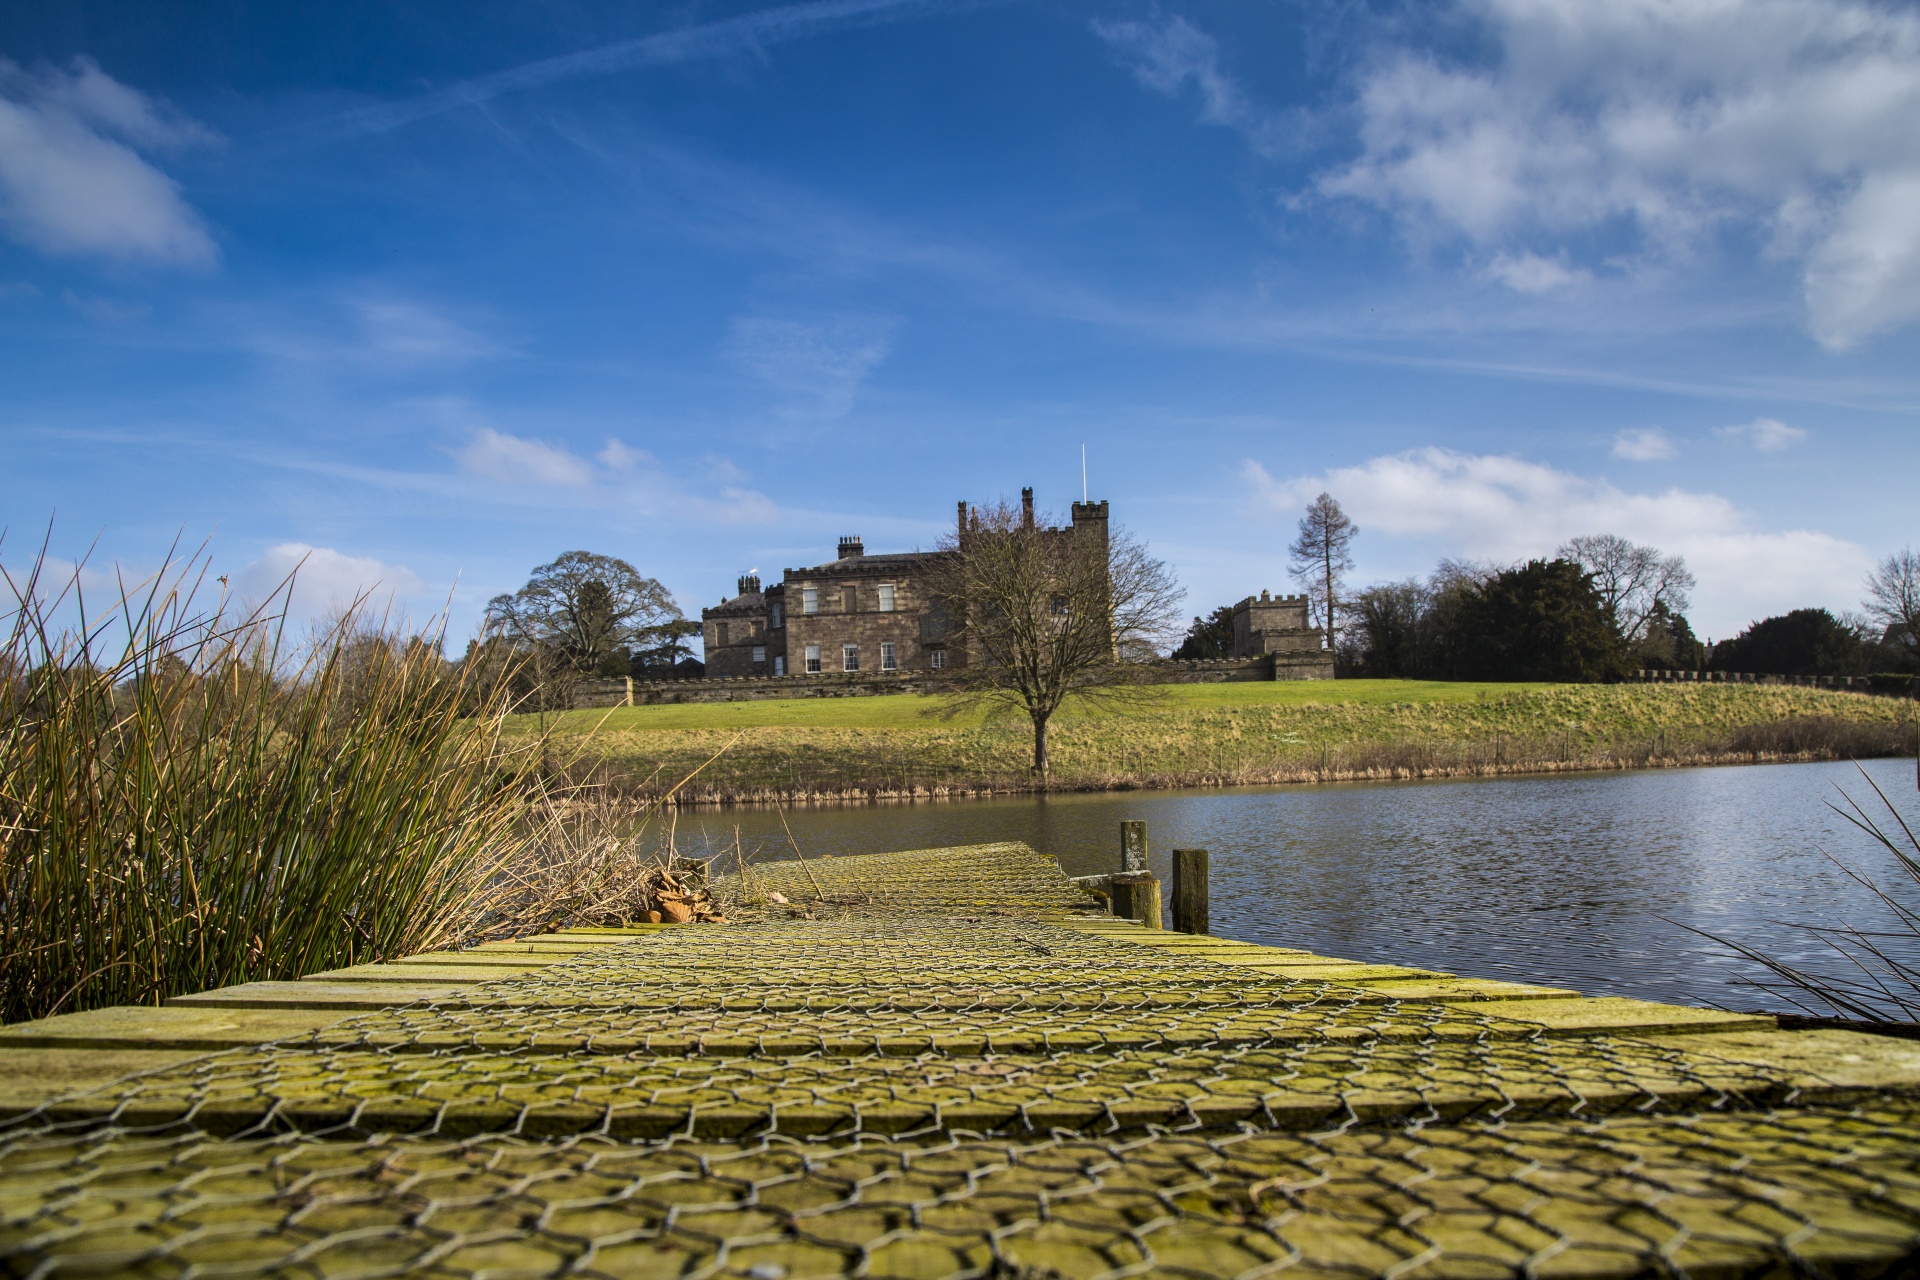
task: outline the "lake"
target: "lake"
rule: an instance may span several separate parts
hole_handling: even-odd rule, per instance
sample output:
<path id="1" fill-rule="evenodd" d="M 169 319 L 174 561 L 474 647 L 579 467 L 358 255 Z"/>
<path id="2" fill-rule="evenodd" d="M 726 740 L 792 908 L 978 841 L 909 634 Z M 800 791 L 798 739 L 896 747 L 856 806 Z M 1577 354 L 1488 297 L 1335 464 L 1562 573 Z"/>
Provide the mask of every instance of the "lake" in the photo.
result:
<path id="1" fill-rule="evenodd" d="M 1789 1009 L 1784 999 L 1741 985 L 1761 970 L 1688 930 L 1710 931 L 1821 972 L 1844 970 L 1844 963 L 1793 926 L 1798 922 L 1886 929 L 1890 915 L 1821 850 L 1891 886 L 1899 881 L 1890 857 L 1829 809 L 1844 789 L 1876 813 L 1885 814 L 1854 764 L 1816 763 L 1430 782 L 1352 784 L 1180 792 L 1132 792 L 787 810 L 793 833 L 807 857 L 1015 840 L 1056 856 L 1070 875 L 1117 870 L 1119 822 L 1148 821 L 1155 873 L 1170 879 L 1169 849 L 1198 846 L 1211 851 L 1211 931 L 1220 936 L 1478 976 L 1568 986 L 1592 995 L 1619 995 L 1741 1009 Z M 730 849 L 736 824 L 752 858 L 792 856 L 778 813 L 767 809 L 692 809 L 677 819 L 681 851 Z M 1863 766 L 1912 824 L 1920 825 L 1913 760 L 1868 761 Z M 1899 958 L 1920 965 L 1920 948 L 1908 942 Z"/>

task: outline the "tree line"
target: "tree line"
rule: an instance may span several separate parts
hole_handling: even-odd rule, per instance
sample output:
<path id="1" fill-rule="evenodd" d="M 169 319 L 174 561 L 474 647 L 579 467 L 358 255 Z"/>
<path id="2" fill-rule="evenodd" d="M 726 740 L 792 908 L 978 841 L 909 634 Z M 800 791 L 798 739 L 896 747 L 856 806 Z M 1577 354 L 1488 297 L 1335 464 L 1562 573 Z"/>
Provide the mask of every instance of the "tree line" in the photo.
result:
<path id="1" fill-rule="evenodd" d="M 1645 669 L 1835 676 L 1880 673 L 1920 674 L 1920 557 L 1909 548 L 1886 556 L 1868 577 L 1859 613 L 1808 607 L 1760 620 L 1730 639 L 1709 645 L 1696 636 L 1686 616 L 1696 582 L 1681 557 L 1608 533 L 1572 538 L 1548 557 L 1509 566 L 1445 559 L 1428 576 L 1347 589 L 1357 527 L 1324 492 L 1307 509 L 1290 550 L 1292 576 L 1306 590 L 1314 623 L 1324 634 L 1341 676 L 1454 680 L 1608 681 Z M 1233 651 L 1232 607 L 1224 606 L 1192 622 L 1174 658 L 1224 658 Z"/>

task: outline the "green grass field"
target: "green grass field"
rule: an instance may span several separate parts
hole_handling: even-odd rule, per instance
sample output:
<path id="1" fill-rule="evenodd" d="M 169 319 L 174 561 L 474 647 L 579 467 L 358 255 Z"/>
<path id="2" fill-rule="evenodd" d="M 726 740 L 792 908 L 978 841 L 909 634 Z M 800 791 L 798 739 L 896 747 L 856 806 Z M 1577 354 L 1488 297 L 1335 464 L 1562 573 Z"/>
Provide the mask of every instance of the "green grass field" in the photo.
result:
<path id="1" fill-rule="evenodd" d="M 617 732 L 785 727 L 887 729 L 916 729 L 943 722 L 940 713 L 951 700 L 944 697 L 900 694 L 858 698 L 820 698 L 619 708 L 574 712 L 559 718 L 568 733 L 596 725 Z M 1311 706 L 1390 706 L 1397 703 L 1467 703 L 1557 687 L 1546 684 L 1510 684 L 1389 680 L 1344 680 L 1335 682 L 1229 683 L 1161 686 L 1156 692 L 1163 704 L 1153 710 L 1187 710 L 1207 708 L 1289 708 Z M 973 710 L 948 723 L 982 724 L 982 713 Z M 1115 712 L 1068 710 L 1067 718 L 1098 718 Z M 516 717 L 509 723 L 522 732 L 535 717 Z"/>
<path id="2" fill-rule="evenodd" d="M 1070 788 L 1214 785 L 1363 777 L 1398 777 L 1845 754 L 1886 754 L 1908 740 L 1911 703 L 1889 698 L 1785 686 L 1485 684 L 1357 680 L 1164 686 L 1139 705 L 1063 712 L 1050 735 L 1055 785 Z M 556 757 L 650 791 L 671 784 L 725 746 L 725 752 L 687 790 L 695 798 L 734 799 L 1018 790 L 1029 787 L 1030 730 L 1023 718 L 970 708 L 944 719 L 940 698 L 896 695 L 605 709 L 548 717 Z M 508 733 L 533 733 L 535 717 L 514 717 Z"/>

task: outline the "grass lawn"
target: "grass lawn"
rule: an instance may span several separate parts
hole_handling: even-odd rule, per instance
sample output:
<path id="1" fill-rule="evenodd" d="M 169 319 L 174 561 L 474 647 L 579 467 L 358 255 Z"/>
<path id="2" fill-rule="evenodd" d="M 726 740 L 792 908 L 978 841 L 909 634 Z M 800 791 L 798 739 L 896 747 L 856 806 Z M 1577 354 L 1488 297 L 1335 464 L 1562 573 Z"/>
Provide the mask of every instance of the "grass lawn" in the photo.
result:
<path id="1" fill-rule="evenodd" d="M 1149 701 L 1108 710 L 1070 709 L 1055 720 L 1050 739 L 1055 784 L 1070 787 L 1210 785 L 1347 777 L 1403 776 L 1788 757 L 1811 750 L 1878 755 L 1911 738 L 1911 704 L 1899 699 L 1787 686 L 1490 684 L 1352 680 L 1162 686 Z M 547 717 L 558 758 L 601 766 L 608 775 L 653 786 L 674 782 L 724 746 L 725 755 L 701 773 L 693 793 L 712 798 L 1014 790 L 1029 785 L 1030 728 L 1021 716 L 970 709 L 949 719 L 934 715 L 944 700 L 910 694 L 603 709 Z M 1777 735 L 1755 746 L 1753 727 L 1867 725 L 1874 741 L 1828 733 L 1821 744 L 1781 745 Z M 508 734 L 533 733 L 536 717 L 511 718 Z"/>
<path id="2" fill-rule="evenodd" d="M 608 732 L 786 727 L 889 729 L 922 729 L 941 724 L 979 725 L 983 717 L 977 709 L 946 721 L 935 714 L 950 700 L 944 697 L 898 694 L 868 697 L 822 698 L 612 708 L 568 713 L 548 720 L 559 722 L 567 733 L 599 726 Z M 1518 693 L 1574 686 L 1393 680 L 1342 680 L 1226 683 L 1160 686 L 1157 704 L 1144 709 L 1148 715 L 1183 710 L 1356 705 L 1378 707 L 1402 703 L 1474 703 Z M 513 730 L 523 732 L 537 717 L 515 717 L 508 721 Z M 1076 712 L 1070 709 L 1066 718 L 1102 718 L 1100 711 Z"/>

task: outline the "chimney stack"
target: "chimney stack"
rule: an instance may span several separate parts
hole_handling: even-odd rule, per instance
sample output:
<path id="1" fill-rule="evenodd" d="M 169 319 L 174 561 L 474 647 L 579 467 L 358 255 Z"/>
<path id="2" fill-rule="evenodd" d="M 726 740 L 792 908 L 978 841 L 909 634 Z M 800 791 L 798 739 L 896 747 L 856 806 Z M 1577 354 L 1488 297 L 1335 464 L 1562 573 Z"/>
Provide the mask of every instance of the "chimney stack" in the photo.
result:
<path id="1" fill-rule="evenodd" d="M 967 531 L 967 504 L 965 500 L 960 500 L 957 505 L 958 510 L 957 519 L 957 536 L 961 539 L 965 538 Z"/>
<path id="2" fill-rule="evenodd" d="M 1034 490 L 1030 487 L 1023 487 L 1022 492 L 1022 528 L 1031 530 L 1035 524 L 1034 501 Z"/>
<path id="3" fill-rule="evenodd" d="M 864 555 L 863 539 L 858 535 L 841 536 L 838 545 L 838 559 L 858 558 Z"/>
<path id="4" fill-rule="evenodd" d="M 743 574 L 737 580 L 737 595 L 758 594 L 761 590 L 761 580 L 757 574 Z"/>

